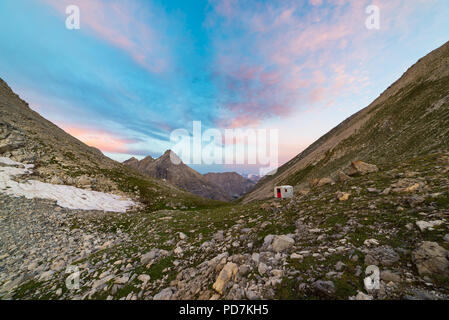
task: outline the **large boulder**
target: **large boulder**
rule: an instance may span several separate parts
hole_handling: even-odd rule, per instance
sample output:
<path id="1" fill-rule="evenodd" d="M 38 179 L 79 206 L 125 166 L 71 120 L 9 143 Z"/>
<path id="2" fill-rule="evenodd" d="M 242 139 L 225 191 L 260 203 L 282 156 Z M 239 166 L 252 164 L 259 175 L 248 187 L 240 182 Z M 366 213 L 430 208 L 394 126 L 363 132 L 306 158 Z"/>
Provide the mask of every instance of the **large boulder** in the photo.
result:
<path id="1" fill-rule="evenodd" d="M 153 300 L 170 300 L 172 297 L 175 290 L 175 288 L 169 287 L 167 288 L 166 288 L 161 291 L 153 297 Z"/>
<path id="2" fill-rule="evenodd" d="M 85 175 L 81 175 L 83 176 L 78 177 L 76 183 L 78 186 L 82 187 L 87 186 L 92 184 L 92 179 Z"/>
<path id="3" fill-rule="evenodd" d="M 427 230 L 433 230 L 435 226 L 436 227 L 441 225 L 444 224 L 444 221 L 440 220 L 437 220 L 433 221 L 429 221 L 431 222 L 423 221 L 417 221 L 416 224 L 422 233 L 423 232 Z"/>
<path id="4" fill-rule="evenodd" d="M 162 250 L 156 249 L 152 249 L 152 250 L 148 252 L 145 254 L 141 255 L 140 260 L 142 265 L 146 265 L 148 264 L 155 259 L 161 256 L 162 255 L 166 254 L 166 252 Z"/>
<path id="5" fill-rule="evenodd" d="M 234 279 L 238 271 L 238 267 L 236 263 L 228 262 L 223 268 L 220 273 L 218 277 L 213 285 L 213 289 L 219 293 L 219 294 L 223 294 L 223 292 L 228 283 Z"/>
<path id="6" fill-rule="evenodd" d="M 427 275 L 449 275 L 449 251 L 439 245 L 435 242 L 423 241 L 418 247 L 412 254 L 412 259 L 418 269 L 418 273 L 422 276 Z"/>
<path id="7" fill-rule="evenodd" d="M 337 182 L 343 182 L 350 181 L 352 178 L 343 172 L 343 170 L 339 170 L 336 174 L 336 178 Z"/>
<path id="8" fill-rule="evenodd" d="M 345 170 L 345 174 L 349 176 L 364 175 L 375 172 L 378 172 L 379 170 L 377 166 L 372 164 L 366 163 L 362 161 L 355 161 L 350 163 L 352 164 Z"/>
<path id="9" fill-rule="evenodd" d="M 392 247 L 388 246 L 380 246 L 372 249 L 369 249 L 365 256 L 365 263 L 368 267 L 368 265 L 376 265 L 391 266 L 400 260 L 400 257 L 396 251 Z"/>
<path id="10" fill-rule="evenodd" d="M 285 250 L 293 246 L 295 242 L 292 238 L 285 235 L 276 235 L 273 240 L 272 245 L 273 250 L 276 252 L 280 252 Z"/>
<path id="11" fill-rule="evenodd" d="M 0 130 L 0 154 L 13 151 L 17 149 L 21 148 L 25 146 L 25 142 L 24 139 L 18 132 L 12 131 L 13 129 L 7 126 L 5 127 L 1 127 Z"/>
<path id="12" fill-rule="evenodd" d="M 328 177 L 324 177 L 326 178 L 317 179 L 315 178 L 309 179 L 309 184 L 310 188 L 316 188 L 321 187 L 325 185 L 332 184 L 336 183 L 335 182 L 334 180 Z"/>

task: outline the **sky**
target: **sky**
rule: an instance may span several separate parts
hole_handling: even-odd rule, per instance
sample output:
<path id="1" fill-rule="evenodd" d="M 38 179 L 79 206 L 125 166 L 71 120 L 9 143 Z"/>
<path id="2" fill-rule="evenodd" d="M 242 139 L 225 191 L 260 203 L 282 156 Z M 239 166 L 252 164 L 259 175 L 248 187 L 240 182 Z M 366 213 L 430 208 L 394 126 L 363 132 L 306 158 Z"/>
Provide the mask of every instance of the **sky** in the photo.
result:
<path id="1" fill-rule="evenodd" d="M 0 76 L 37 112 L 87 144 L 98 148 L 106 155 L 121 162 L 133 156 L 140 159 L 148 155 L 158 157 L 177 144 L 170 137 L 175 130 L 181 129 L 193 135 L 193 124 L 200 121 L 203 130 L 216 129 L 222 132 L 226 129 L 278 130 L 277 164 L 285 163 L 346 118 L 368 105 L 420 58 L 449 40 L 449 0 L 296 0 L 292 1 L 232 0 L 20 0 L 1 0 L 0 8 Z M 193 168 L 203 173 L 211 171 L 235 171 L 243 173 L 259 173 L 261 164 L 237 164 L 231 161 L 226 164 L 191 164 Z M 80 14 L 80 29 L 68 29 L 66 8 L 70 5 L 78 6 Z M 374 11 L 367 12 L 367 7 L 375 5 L 379 10 L 379 28 L 368 28 L 366 23 Z M 223 149 L 233 148 L 240 143 L 225 141 Z M 210 142 L 214 150 L 221 149 L 220 144 L 206 139 L 202 145 Z"/>

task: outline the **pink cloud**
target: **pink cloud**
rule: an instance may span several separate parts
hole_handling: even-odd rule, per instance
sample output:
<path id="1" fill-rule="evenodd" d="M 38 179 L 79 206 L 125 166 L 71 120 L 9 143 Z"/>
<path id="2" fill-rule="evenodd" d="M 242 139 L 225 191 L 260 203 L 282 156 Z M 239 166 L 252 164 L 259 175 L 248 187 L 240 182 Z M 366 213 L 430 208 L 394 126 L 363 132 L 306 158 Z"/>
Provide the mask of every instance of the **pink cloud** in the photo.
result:
<path id="1" fill-rule="evenodd" d="M 369 84 L 370 80 L 367 73 L 363 68 L 362 63 L 381 51 L 384 44 L 382 36 L 404 26 L 408 18 L 423 0 L 412 4 L 407 1 L 378 0 L 373 2 L 381 8 L 381 30 L 376 33 L 365 28 L 366 13 L 365 8 L 374 3 L 370 0 L 318 0 L 288 1 L 268 4 L 239 2 L 227 0 L 210 0 L 212 11 L 207 19 L 215 21 L 209 27 L 212 35 L 217 31 L 213 47 L 216 53 L 214 74 L 222 83 L 223 95 L 228 95 L 229 99 L 223 101 L 223 119 L 217 123 L 234 127 L 255 125 L 266 119 L 274 117 L 286 117 L 299 108 L 306 110 L 318 103 L 324 107 L 333 105 L 336 98 L 350 92 L 358 92 Z M 304 15 L 304 6 L 307 2 L 315 7 Z"/>
<path id="2" fill-rule="evenodd" d="M 114 134 L 105 130 L 85 128 L 77 126 L 66 124 L 61 124 L 61 128 L 68 133 L 88 145 L 99 149 L 104 152 L 117 153 L 129 154 L 130 151 L 128 146 L 137 141 L 130 139 L 126 139 L 118 137 Z"/>
<path id="3" fill-rule="evenodd" d="M 99 0 L 41 0 L 46 4 L 53 7 L 61 13 L 64 18 L 66 17 L 65 9 L 69 5 L 76 5 L 80 7 L 81 23 L 81 30 L 88 30 L 101 39 L 124 51 L 137 63 L 152 73 L 163 73 L 169 70 L 172 66 L 169 48 L 164 43 L 164 36 L 160 31 L 164 26 L 165 22 L 160 14 L 153 13 L 146 9 L 143 5 L 136 1 L 129 1 L 125 2 L 120 0 L 103 1 Z M 158 26 L 158 31 L 149 26 L 150 21 L 153 25 Z"/>

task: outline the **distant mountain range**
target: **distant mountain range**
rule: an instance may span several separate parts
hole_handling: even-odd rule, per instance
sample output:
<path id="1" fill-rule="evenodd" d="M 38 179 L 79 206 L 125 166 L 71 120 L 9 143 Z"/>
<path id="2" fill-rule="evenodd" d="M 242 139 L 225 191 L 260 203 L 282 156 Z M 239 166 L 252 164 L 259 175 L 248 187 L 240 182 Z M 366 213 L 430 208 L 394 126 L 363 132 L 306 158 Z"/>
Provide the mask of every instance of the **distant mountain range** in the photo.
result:
<path id="1" fill-rule="evenodd" d="M 228 201 L 238 198 L 252 188 L 256 183 L 234 172 L 228 173 L 210 173 L 203 175 L 183 163 L 173 151 L 167 150 L 160 158 L 154 159 L 149 156 L 140 161 L 133 157 L 122 163 L 133 168 L 143 174 L 158 179 L 162 179 L 176 186 L 199 196 L 216 200 Z M 171 159 L 176 159 L 179 164 L 175 164 Z"/>
<path id="2" fill-rule="evenodd" d="M 250 190 L 255 184 L 255 182 L 250 180 L 235 172 L 227 172 L 223 173 L 209 173 L 204 175 L 207 181 L 218 186 L 234 199 L 238 198 Z"/>

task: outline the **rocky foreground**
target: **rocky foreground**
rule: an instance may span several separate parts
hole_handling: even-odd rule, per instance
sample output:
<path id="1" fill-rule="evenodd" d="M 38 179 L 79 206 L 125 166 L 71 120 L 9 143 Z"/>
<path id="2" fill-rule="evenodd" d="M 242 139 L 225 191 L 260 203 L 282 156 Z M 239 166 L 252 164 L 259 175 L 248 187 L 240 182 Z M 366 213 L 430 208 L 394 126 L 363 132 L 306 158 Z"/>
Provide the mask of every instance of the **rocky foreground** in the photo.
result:
<path id="1" fill-rule="evenodd" d="M 440 152 L 414 158 L 384 168 L 358 162 L 338 172 L 338 179 L 322 178 L 310 181 L 310 188 L 298 190 L 294 199 L 263 201 L 242 205 L 226 205 L 216 208 L 201 208 L 181 210 L 141 210 L 124 214 L 71 210 L 58 207 L 54 202 L 43 200 L 29 200 L 0 195 L 0 298 L 6 299 L 303 299 L 449 299 L 449 152 Z M 377 266 L 380 271 L 380 287 L 374 290 L 365 284 L 367 266 Z M 70 265 L 79 269 L 79 288 L 68 289 L 66 283 L 71 274 L 65 272 Z"/>

